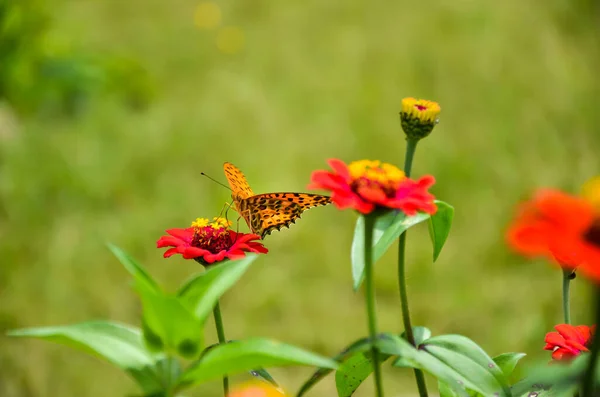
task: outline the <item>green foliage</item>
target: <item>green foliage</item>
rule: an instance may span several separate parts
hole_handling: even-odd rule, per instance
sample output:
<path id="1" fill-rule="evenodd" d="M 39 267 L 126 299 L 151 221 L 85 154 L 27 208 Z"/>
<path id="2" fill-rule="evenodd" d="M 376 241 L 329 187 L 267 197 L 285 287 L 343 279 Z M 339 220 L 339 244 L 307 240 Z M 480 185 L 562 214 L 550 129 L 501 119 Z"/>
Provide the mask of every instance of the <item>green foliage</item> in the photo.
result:
<path id="1" fill-rule="evenodd" d="M 69 322 L 108 314 L 129 323 L 137 321 L 139 310 L 123 280 L 123 272 L 102 247 L 102 240 L 118 241 L 151 269 L 164 285 L 175 286 L 198 265 L 161 257 L 152 244 L 167 228 L 188 225 L 194 216 L 215 216 L 230 194 L 199 176 L 202 170 L 221 180 L 221 162 L 234 160 L 255 182 L 257 192 L 304 188 L 312 170 L 324 167 L 324 158 L 338 157 L 348 161 L 368 157 L 401 164 L 404 144 L 397 117 L 400 98 L 410 95 L 436 99 L 442 106 L 441 122 L 417 150 L 414 175 L 435 175 L 434 194 L 456 205 L 452 234 L 434 267 L 422 232 L 410 233 L 407 265 L 411 310 L 416 324 L 426 324 L 438 333 L 462 333 L 478 341 L 489 352 L 522 351 L 548 362 L 550 353 L 543 351 L 543 336 L 561 319 L 555 305 L 561 278 L 542 261 L 532 263 L 507 253 L 502 235 L 515 204 L 537 186 L 559 186 L 577 193 L 580 183 L 597 172 L 599 150 L 596 64 L 597 37 L 581 35 L 598 30 L 593 13 L 583 13 L 564 0 L 525 4 L 521 1 L 456 3 L 441 1 L 404 3 L 332 2 L 228 3 L 223 19 L 244 29 L 247 47 L 234 57 L 220 53 L 213 43 L 218 31 L 197 31 L 191 20 L 195 4 L 133 0 L 129 2 L 55 1 L 49 11 L 59 35 L 78 39 L 82 48 L 129 52 L 156 74 L 160 96 L 144 115 L 133 113 L 107 97 L 74 123 L 50 122 L 21 118 L 21 133 L 0 145 L 0 253 L 0 329 Z M 365 334 L 360 296 L 349 294 L 348 251 L 355 216 L 327 208 L 307 212 L 295 227 L 268 238 L 269 258 L 251 271 L 221 303 L 235 338 L 245 335 L 286 336 L 286 341 L 326 354 L 338 351 L 341 340 L 355 340 Z M 132 393 L 132 383 L 107 366 L 46 344 L 0 339 L 0 395 L 9 397 L 71 395 L 106 396 L 106 380 L 110 381 L 112 396 Z M 400 331 L 393 249 L 376 266 L 380 329 Z M 588 288 L 579 277 L 573 284 L 573 317 L 581 324 L 590 324 Z M 394 390 L 414 383 L 412 372 L 386 367 L 385 383 Z M 293 367 L 275 373 L 282 384 L 300 384 L 307 375 Z M 185 396 L 219 396 L 220 384 L 215 382 Z M 323 381 L 314 395 L 335 396 L 335 384 Z M 563 30 L 553 19 L 569 14 Z M 372 397 L 366 384 L 355 396 Z M 523 377 L 520 365 L 514 376 Z"/>
<path id="2" fill-rule="evenodd" d="M 433 246 L 433 257 L 435 261 L 439 255 L 449 234 L 455 209 L 450 205 L 437 199 L 438 211 L 432 218 L 429 214 L 421 213 L 411 216 L 406 216 L 402 211 L 388 211 L 376 217 L 373 233 L 373 263 L 377 262 L 394 243 L 402 233 L 417 224 L 429 219 L 429 226 L 430 236 Z M 364 278 L 364 231 L 365 225 L 364 216 L 360 216 L 357 220 L 355 226 L 351 252 L 352 266 L 352 272 L 355 291 L 359 288 Z"/>
<path id="3" fill-rule="evenodd" d="M 385 214 L 377 217 L 374 224 L 373 237 L 373 263 L 380 259 L 381 257 L 398 238 L 402 233 L 411 227 L 430 218 L 429 214 L 419 213 L 413 216 L 406 216 L 403 212 L 397 211 L 387 211 Z M 365 225 L 364 216 L 360 216 L 357 221 L 354 232 L 351 255 L 352 263 L 352 271 L 354 282 L 354 289 L 357 290 L 360 286 L 364 278 L 364 234 Z"/>
<path id="4" fill-rule="evenodd" d="M 454 214 L 454 207 L 440 200 L 435 200 L 436 204 L 438 208 L 435 214 L 430 217 L 429 222 L 429 228 L 430 236 L 433 246 L 433 261 L 436 261 L 449 235 Z"/>
<path id="5" fill-rule="evenodd" d="M 258 256 L 254 255 L 237 261 L 216 265 L 201 275 L 194 277 L 182 286 L 178 295 L 173 296 L 163 293 L 158 285 L 144 268 L 118 247 L 109 244 L 111 250 L 135 279 L 135 287 L 143 303 L 143 334 L 136 328 L 108 322 L 93 322 L 63 326 L 22 329 L 9 332 L 9 336 L 43 339 L 66 345 L 101 358 L 126 371 L 136 382 L 145 396 L 170 396 L 176 390 L 180 391 L 219 377 L 248 371 L 276 385 L 274 380 L 262 366 L 307 365 L 336 369 L 337 362 L 293 346 L 266 339 L 250 339 L 215 345 L 208 349 L 203 349 L 203 329 L 207 318 L 206 309 L 214 307 L 219 297 L 236 282 Z M 196 360 L 183 370 L 177 356 Z"/>
<path id="6" fill-rule="evenodd" d="M 44 1 L 36 0 L 0 0 L 0 100 L 7 100 L 18 113 L 54 113 L 72 115 L 86 108 L 90 101 L 102 95 L 111 94 L 120 97 L 133 108 L 145 107 L 153 95 L 148 74 L 138 61 L 132 59 L 76 49 L 71 41 L 58 38 L 52 28 L 52 20 L 49 16 Z"/>
<path id="7" fill-rule="evenodd" d="M 261 366 L 274 367 L 286 365 L 307 365 L 337 369 L 336 362 L 293 346 L 269 340 L 259 338 L 236 341 L 219 345 L 210 350 L 182 374 L 180 384 L 187 386 L 217 379 L 227 374 L 249 371 Z"/>

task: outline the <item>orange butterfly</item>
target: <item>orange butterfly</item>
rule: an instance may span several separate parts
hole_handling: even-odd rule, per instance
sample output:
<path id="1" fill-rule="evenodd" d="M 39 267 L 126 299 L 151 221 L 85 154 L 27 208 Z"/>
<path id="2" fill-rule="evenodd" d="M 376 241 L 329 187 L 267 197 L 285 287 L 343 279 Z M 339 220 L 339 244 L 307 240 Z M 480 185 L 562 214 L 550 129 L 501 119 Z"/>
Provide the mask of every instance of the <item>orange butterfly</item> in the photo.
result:
<path id="1" fill-rule="evenodd" d="M 275 229 L 280 230 L 283 226 L 287 227 L 301 216 L 302 212 L 312 207 L 326 205 L 331 203 L 331 197 L 315 194 L 286 192 L 278 193 L 268 193 L 255 195 L 242 172 L 233 164 L 226 162 L 224 166 L 224 172 L 232 191 L 232 198 L 238 212 L 245 220 L 251 230 L 263 238 Z"/>

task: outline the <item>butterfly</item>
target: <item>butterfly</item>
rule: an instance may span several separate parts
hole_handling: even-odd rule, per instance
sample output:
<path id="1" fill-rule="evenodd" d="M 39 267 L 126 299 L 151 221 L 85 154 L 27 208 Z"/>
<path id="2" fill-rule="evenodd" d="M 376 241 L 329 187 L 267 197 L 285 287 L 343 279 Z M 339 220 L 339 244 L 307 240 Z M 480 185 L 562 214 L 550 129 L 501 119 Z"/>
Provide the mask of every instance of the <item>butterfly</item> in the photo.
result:
<path id="1" fill-rule="evenodd" d="M 231 188 L 233 202 L 238 212 L 244 219 L 253 233 L 260 235 L 263 239 L 275 229 L 280 230 L 282 226 L 288 227 L 298 219 L 304 211 L 312 207 L 327 205 L 332 202 L 330 197 L 316 194 L 284 192 L 278 193 L 254 194 L 242 172 L 233 164 L 226 162 L 223 167 L 225 175 Z"/>

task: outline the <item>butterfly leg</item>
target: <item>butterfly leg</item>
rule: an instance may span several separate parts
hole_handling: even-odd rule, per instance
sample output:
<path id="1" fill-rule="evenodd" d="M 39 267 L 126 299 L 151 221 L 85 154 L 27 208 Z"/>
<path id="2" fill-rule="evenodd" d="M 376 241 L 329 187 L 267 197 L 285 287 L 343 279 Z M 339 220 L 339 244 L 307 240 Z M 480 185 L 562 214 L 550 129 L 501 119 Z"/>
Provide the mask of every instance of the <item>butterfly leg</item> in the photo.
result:
<path id="1" fill-rule="evenodd" d="M 227 202 L 226 201 L 222 208 L 219 214 L 219 218 L 220 217 L 223 215 L 223 211 L 224 213 L 225 211 L 224 216 L 227 220 L 227 214 L 229 209 L 232 207 L 233 203 Z"/>

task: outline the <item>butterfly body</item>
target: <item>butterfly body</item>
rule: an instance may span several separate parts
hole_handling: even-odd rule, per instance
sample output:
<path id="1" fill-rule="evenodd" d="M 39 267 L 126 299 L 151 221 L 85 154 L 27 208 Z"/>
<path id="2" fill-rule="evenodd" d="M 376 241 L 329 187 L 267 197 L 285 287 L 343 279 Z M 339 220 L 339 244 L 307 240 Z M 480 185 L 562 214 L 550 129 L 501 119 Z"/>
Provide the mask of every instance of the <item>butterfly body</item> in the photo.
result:
<path id="1" fill-rule="evenodd" d="M 288 227 L 298 219 L 305 210 L 318 206 L 326 205 L 331 203 L 331 197 L 316 194 L 285 192 L 260 194 L 255 195 L 242 172 L 231 163 L 224 163 L 224 171 L 232 191 L 232 199 L 238 212 L 244 219 L 253 233 L 259 234 L 263 238 L 274 230 L 280 230 L 282 226 Z"/>

